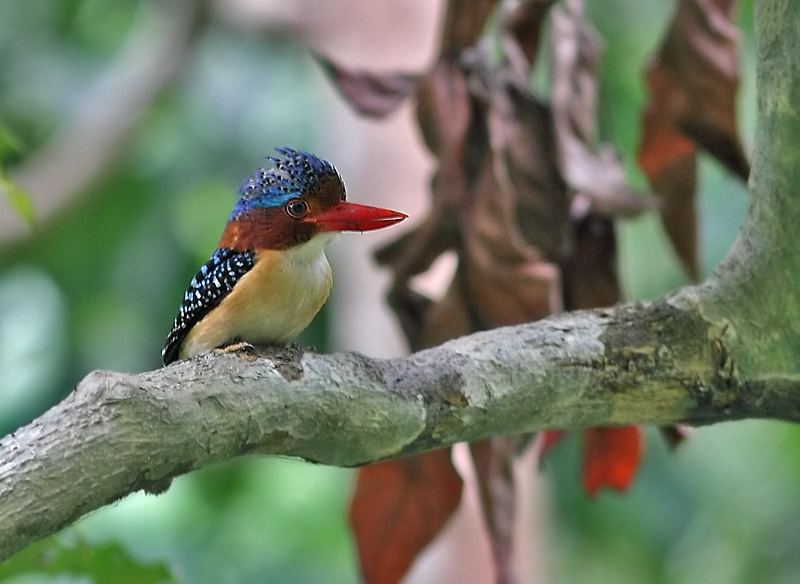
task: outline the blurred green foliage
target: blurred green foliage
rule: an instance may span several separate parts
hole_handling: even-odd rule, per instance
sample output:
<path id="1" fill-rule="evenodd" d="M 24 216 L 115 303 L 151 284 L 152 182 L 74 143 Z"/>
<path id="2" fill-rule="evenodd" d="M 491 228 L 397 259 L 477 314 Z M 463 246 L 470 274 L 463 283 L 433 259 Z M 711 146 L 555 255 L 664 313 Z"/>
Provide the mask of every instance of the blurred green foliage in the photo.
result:
<path id="1" fill-rule="evenodd" d="M 65 396 L 88 371 L 97 368 L 137 371 L 158 367 L 161 347 L 188 280 L 213 249 L 241 181 L 276 144 L 313 149 L 322 134 L 322 80 L 304 49 L 285 36 L 245 33 L 207 16 L 180 76 L 149 106 L 113 167 L 57 217 L 33 227 L 33 235 L 0 247 L 0 433 L 10 432 Z M 628 495 L 604 494 L 588 502 L 580 491 L 578 445 L 575 439 L 556 450 L 545 465 L 553 503 L 550 508 L 549 580 L 555 582 L 796 582 L 800 577 L 800 532 L 798 429 L 784 425 L 750 421 L 699 430 L 673 454 L 653 433 L 640 477 Z M 168 492 L 157 497 L 138 494 L 84 519 L 64 533 L 17 557 L 13 582 L 81 581 L 122 582 L 111 571 L 118 560 L 153 583 L 169 577 L 191 583 L 306 582 L 355 582 L 357 569 L 343 514 L 352 473 L 290 461 L 249 457 L 178 478 Z M 29 0 L 0 4 L 0 166 L 11 174 L 52 138 L 119 51 L 129 30 L 136 25 L 141 3 L 134 0 Z M 640 68 L 657 45 L 670 14 L 670 2 L 588 1 L 590 14 L 607 44 L 603 65 L 603 133 L 620 147 L 635 185 L 646 186 L 634 165 L 643 95 Z M 621 258 L 626 287 L 633 298 L 652 298 L 686 282 L 655 217 L 648 216 L 620 226 Z M 704 272 L 709 273 L 734 239 L 747 202 L 745 188 L 709 160 L 701 162 L 701 236 Z M 97 563 L 79 579 L 51 578 L 43 570 L 24 571 L 32 556 L 46 549 L 59 558 L 75 547 Z M 752 135 L 754 103 L 750 2 L 742 2 L 744 35 L 742 118 L 746 138 Z M 325 348 L 324 314 L 300 341 Z M 24 195 L 9 208 L 0 197 L 0 212 L 28 213 Z"/>
<path id="2" fill-rule="evenodd" d="M 79 582 L 87 579 L 91 581 L 112 582 L 116 584 L 168 584 L 176 581 L 164 564 L 146 564 L 138 561 L 130 556 L 127 549 L 116 543 L 108 542 L 93 546 L 78 538 L 68 538 L 76 541 L 64 543 L 65 537 L 53 537 L 33 544 L 15 556 L 14 561 L 0 565 L 0 578 L 4 583 L 15 584 L 46 582 L 56 579 L 60 582 L 70 581 Z"/>

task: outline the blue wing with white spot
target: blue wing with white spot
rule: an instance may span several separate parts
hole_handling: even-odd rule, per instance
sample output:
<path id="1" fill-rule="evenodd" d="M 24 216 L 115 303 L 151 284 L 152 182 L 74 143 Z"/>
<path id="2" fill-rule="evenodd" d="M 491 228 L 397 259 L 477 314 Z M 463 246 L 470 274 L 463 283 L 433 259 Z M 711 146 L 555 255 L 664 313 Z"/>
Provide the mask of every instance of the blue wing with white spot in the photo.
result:
<path id="1" fill-rule="evenodd" d="M 255 265 L 255 251 L 240 251 L 228 248 L 220 248 L 215 251 L 207 263 L 202 266 L 191 282 L 185 294 L 162 353 L 162 362 L 166 365 L 178 359 L 183 340 L 194 325 L 198 323 L 226 297 L 238 280 Z"/>

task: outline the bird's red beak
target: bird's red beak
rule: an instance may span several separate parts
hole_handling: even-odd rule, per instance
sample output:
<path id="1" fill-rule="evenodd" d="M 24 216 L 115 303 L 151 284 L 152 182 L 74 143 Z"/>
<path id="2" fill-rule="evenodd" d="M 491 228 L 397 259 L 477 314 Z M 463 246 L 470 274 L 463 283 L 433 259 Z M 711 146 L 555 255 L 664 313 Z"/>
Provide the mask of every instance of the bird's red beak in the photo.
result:
<path id="1" fill-rule="evenodd" d="M 333 208 L 309 214 L 304 221 L 317 225 L 319 231 L 357 231 L 361 232 L 374 230 L 390 226 L 407 218 L 406 214 L 383 208 L 361 205 L 340 200 Z"/>

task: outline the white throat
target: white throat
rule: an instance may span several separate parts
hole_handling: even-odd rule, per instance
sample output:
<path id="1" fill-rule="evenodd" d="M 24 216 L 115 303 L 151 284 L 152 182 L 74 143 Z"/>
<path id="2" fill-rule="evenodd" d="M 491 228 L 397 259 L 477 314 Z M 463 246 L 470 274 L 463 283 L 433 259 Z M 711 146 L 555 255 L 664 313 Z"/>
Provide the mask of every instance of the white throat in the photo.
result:
<path id="1" fill-rule="evenodd" d="M 324 257 L 324 252 L 327 246 L 335 240 L 339 234 L 338 232 L 325 232 L 314 235 L 309 241 L 293 247 L 285 251 L 288 260 L 293 264 L 313 263 L 322 256 Z"/>

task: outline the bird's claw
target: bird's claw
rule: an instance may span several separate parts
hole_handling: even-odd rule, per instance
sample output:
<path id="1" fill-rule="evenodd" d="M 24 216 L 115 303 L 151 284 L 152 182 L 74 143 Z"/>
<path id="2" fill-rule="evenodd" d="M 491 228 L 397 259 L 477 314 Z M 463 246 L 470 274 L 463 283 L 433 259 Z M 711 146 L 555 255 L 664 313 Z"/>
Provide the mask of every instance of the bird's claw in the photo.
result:
<path id="1" fill-rule="evenodd" d="M 233 353 L 237 354 L 241 357 L 250 360 L 254 359 L 257 355 L 257 350 L 253 345 L 247 342 L 239 342 L 216 349 L 213 351 L 218 354 L 226 354 Z"/>

